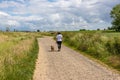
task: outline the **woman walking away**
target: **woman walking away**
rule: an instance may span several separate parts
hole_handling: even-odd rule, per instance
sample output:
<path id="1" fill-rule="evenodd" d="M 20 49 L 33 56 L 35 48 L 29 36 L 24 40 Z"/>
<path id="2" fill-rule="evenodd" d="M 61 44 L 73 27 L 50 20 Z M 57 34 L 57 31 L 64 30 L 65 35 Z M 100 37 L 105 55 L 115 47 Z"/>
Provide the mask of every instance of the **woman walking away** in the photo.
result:
<path id="1" fill-rule="evenodd" d="M 61 50 L 62 38 L 63 37 L 61 33 L 59 32 L 58 31 L 56 38 L 57 45 L 58 47 L 58 51 L 60 51 Z"/>

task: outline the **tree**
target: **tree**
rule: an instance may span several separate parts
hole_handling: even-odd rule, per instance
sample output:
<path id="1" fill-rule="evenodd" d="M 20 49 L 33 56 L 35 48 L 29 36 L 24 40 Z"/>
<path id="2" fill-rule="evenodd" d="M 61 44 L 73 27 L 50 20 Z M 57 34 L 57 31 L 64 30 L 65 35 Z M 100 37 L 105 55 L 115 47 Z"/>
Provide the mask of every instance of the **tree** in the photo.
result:
<path id="1" fill-rule="evenodd" d="M 108 27 L 107 29 L 109 30 L 113 30 L 112 27 Z"/>
<path id="2" fill-rule="evenodd" d="M 37 31 L 38 32 L 40 32 L 39 28 Z"/>
<path id="3" fill-rule="evenodd" d="M 78 31 L 86 31 L 86 29 L 81 29 Z"/>
<path id="4" fill-rule="evenodd" d="M 6 32 L 9 32 L 10 31 L 9 27 L 6 27 Z"/>
<path id="5" fill-rule="evenodd" d="M 97 30 L 98 31 L 100 31 L 99 27 Z"/>
<path id="6" fill-rule="evenodd" d="M 120 4 L 119 4 L 114 7 L 113 8 L 110 14 L 113 19 L 112 22 L 112 28 L 115 29 L 115 30 L 120 32 Z"/>
<path id="7" fill-rule="evenodd" d="M 14 29 L 14 32 L 16 32 L 16 29 Z"/>

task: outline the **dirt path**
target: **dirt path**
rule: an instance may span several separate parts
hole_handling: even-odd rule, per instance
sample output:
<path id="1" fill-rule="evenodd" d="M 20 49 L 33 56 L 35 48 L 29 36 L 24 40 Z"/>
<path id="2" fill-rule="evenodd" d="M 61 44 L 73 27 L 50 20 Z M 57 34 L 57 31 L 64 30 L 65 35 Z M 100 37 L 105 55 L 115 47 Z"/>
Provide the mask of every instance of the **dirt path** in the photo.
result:
<path id="1" fill-rule="evenodd" d="M 95 62 L 91 60 L 90 60 L 82 55 L 81 55 L 78 53 L 69 48 L 62 45 L 62 50 L 60 52 L 54 51 L 55 52 L 50 52 L 50 46 L 51 44 L 54 45 L 56 51 L 57 49 L 54 39 L 53 41 L 50 37 L 45 37 L 43 38 L 38 39 L 40 48 L 37 62 L 36 63 L 36 68 L 34 73 L 33 80 L 120 80 L 120 75 L 117 74 Z"/>

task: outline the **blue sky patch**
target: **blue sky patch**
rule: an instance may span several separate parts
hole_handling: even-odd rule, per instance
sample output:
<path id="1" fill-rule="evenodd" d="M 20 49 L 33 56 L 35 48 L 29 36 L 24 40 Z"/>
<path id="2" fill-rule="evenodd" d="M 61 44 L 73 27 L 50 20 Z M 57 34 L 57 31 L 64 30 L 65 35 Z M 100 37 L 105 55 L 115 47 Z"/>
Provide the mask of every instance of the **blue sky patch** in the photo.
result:
<path id="1" fill-rule="evenodd" d="M 47 0 L 50 2 L 54 2 L 58 0 L 56 0 Z"/>

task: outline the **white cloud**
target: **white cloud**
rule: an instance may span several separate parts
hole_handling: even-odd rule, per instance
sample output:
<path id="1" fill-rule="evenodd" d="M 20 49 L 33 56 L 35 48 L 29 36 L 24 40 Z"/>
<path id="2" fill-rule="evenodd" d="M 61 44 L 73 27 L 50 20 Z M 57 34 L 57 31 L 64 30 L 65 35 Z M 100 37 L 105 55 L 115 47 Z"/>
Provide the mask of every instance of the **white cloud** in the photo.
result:
<path id="1" fill-rule="evenodd" d="M 0 24 L 6 24 L 20 26 L 18 27 L 23 26 L 28 28 L 26 29 L 40 29 L 38 28 L 45 30 L 57 30 L 57 29 L 61 30 L 66 29 L 64 30 L 77 29 L 84 28 L 84 27 L 88 29 L 97 29 L 99 24 L 99 28 L 103 28 L 108 27 L 109 24 L 110 26 L 111 19 L 109 14 L 112 7 L 116 5 L 118 3 L 120 3 L 120 1 L 118 0 L 97 0 L 56 0 L 52 2 L 51 2 L 47 0 L 23 0 L 13 1 L 15 0 L 10 1 L 6 0 L 7 1 L 2 1 L 2 3 L 0 3 L 0 21 L 2 20 L 5 22 L 0 22 Z M 24 27 L 20 27 L 22 28 Z M 7 18 L 4 18 L 5 17 Z"/>
<path id="2" fill-rule="evenodd" d="M 20 25 L 19 22 L 12 20 L 10 20 L 6 23 L 10 26 L 19 26 Z"/>
<path id="3" fill-rule="evenodd" d="M 32 16 L 34 15 L 30 16 L 26 16 L 28 17 L 24 16 L 26 17 L 20 16 L 16 16 L 12 19 L 23 22 L 33 21 L 37 21 L 42 20 L 42 17 L 36 16 Z"/>
<path id="4" fill-rule="evenodd" d="M 60 14 L 56 13 L 54 15 L 53 13 L 50 17 L 51 21 L 56 22 L 62 21 L 61 20 Z"/>
<path id="5" fill-rule="evenodd" d="M 4 12 L 0 11 L 0 17 L 8 17 L 10 15 Z"/>

